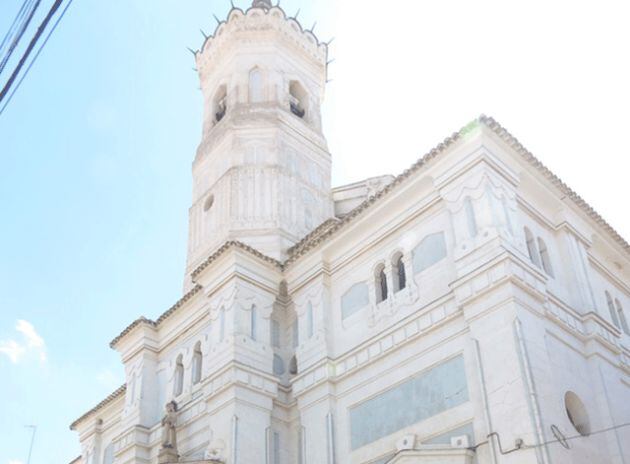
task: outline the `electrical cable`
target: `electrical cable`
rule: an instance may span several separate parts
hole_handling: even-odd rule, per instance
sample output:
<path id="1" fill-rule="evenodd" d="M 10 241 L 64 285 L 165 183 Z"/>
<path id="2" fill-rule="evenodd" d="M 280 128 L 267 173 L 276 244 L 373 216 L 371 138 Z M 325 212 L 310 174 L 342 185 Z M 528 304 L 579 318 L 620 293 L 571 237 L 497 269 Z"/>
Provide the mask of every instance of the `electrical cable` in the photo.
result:
<path id="1" fill-rule="evenodd" d="M 5 36 L 0 46 L 0 55 L 4 54 L 4 50 L 10 41 L 15 32 L 19 27 L 18 25 L 22 22 L 30 2 L 31 4 L 33 0 L 24 0 L 22 5 Z"/>
<path id="2" fill-rule="evenodd" d="M 6 54 L 0 62 L 0 74 L 1 74 L 13 52 L 14 51 L 31 21 L 41 1 L 42 0 L 35 0 L 35 4 L 31 8 L 26 19 L 21 26 L 15 38 L 12 42 Z"/>
<path id="3" fill-rule="evenodd" d="M 498 442 L 500 453 L 504 455 L 510 454 L 516 451 L 539 448 L 554 443 L 559 443 L 564 447 L 568 449 L 568 441 L 583 438 L 587 438 L 591 436 L 630 426 L 630 422 L 591 432 L 583 435 L 582 434 L 566 437 L 563 436 L 555 440 L 551 440 L 535 445 L 527 445 L 519 438 L 515 447 L 509 450 L 503 450 L 501 445 L 500 434 L 497 432 L 493 432 L 487 435 L 488 440 L 487 440 L 469 448 L 470 450 L 475 451 L 480 447 L 484 445 L 489 444 L 489 440 L 492 436 L 496 436 Z M 552 428 L 554 427 L 558 428 L 554 425 Z"/>
<path id="4" fill-rule="evenodd" d="M 46 37 L 44 41 L 36 53 L 33 58 L 26 70 L 19 80 L 4 104 L 0 110 L 0 115 L 2 115 L 6 108 L 21 85 L 30 70 L 53 33 L 69 8 L 73 0 L 69 0 L 59 17 L 55 23 Z M 5 85 L 5 88 L 0 96 L 0 104 L 6 94 L 5 89 L 8 90 Z M 56 5 L 57 3 L 61 4 L 61 0 L 57 0 Z M 52 16 L 50 12 L 48 16 Z"/>
<path id="5" fill-rule="evenodd" d="M 7 45 L 15 30 L 19 22 L 22 21 L 27 6 L 31 0 L 25 0 L 22 5 L 9 29 L 4 37 L 0 46 L 0 54 L 3 54 L 5 46 Z"/>
<path id="6" fill-rule="evenodd" d="M 537 445 L 524 445 L 523 448 L 532 448 L 541 447 L 549 444 L 558 443 L 565 443 L 571 440 L 582 438 L 587 438 L 593 435 L 604 433 L 618 429 L 630 426 L 630 422 L 618 425 L 599 430 L 583 435 L 581 434 L 567 437 L 563 437 L 559 439 L 547 441 Z"/>
<path id="7" fill-rule="evenodd" d="M 61 4 L 63 0 L 56 0 L 38 28 L 34 36 L 31 40 L 27 48 L 4 87 L 0 93 L 0 104 L 9 91 L 13 83 L 19 74 L 22 68 L 44 31 L 46 27 Z"/>

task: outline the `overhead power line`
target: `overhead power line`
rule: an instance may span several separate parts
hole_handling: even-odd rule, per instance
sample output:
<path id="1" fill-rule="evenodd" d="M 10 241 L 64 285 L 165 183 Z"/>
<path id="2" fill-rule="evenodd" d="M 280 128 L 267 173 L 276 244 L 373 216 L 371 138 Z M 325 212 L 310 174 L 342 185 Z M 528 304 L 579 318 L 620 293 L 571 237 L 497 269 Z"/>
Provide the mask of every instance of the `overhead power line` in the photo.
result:
<path id="1" fill-rule="evenodd" d="M 9 42 L 15 31 L 18 27 L 18 25 L 23 18 L 25 14 L 28 5 L 31 0 L 25 0 L 22 5 L 17 15 L 6 34 L 0 46 L 0 54 L 3 54 L 6 46 Z"/>
<path id="2" fill-rule="evenodd" d="M 9 79 L 0 93 L 0 104 L 4 100 L 10 89 L 13 83 L 16 79 L 27 60 L 30 54 L 35 47 L 39 39 L 44 32 L 48 24 L 62 3 L 62 0 L 56 0 L 38 28 L 34 36 L 31 40 L 27 48 Z"/>
<path id="3" fill-rule="evenodd" d="M 0 94 L 0 106 L 6 97 L 4 104 L 0 109 L 0 115 L 2 114 L 29 72 L 53 33 L 63 18 L 73 1 L 69 0 L 65 7 L 38 50 L 30 63 L 11 93 L 7 96 L 9 90 L 13 82 L 19 73 L 19 68 L 21 68 L 35 45 L 50 20 L 61 4 L 63 0 L 56 0 L 55 3 L 40 26 L 35 36 L 29 45 L 29 47 L 20 61 L 20 63 L 12 75 L 10 81 L 5 86 Z"/>
<path id="4" fill-rule="evenodd" d="M 33 17 L 39 5 L 41 0 L 26 0 L 23 4 L 12 26 L 4 40 L 1 49 L 2 50 L 8 46 L 8 49 L 0 62 L 0 75 L 5 67 L 13 52 L 17 46 Z M 11 39 L 14 34 L 16 34 L 12 41 Z M 17 32 L 12 33 L 16 28 Z"/>

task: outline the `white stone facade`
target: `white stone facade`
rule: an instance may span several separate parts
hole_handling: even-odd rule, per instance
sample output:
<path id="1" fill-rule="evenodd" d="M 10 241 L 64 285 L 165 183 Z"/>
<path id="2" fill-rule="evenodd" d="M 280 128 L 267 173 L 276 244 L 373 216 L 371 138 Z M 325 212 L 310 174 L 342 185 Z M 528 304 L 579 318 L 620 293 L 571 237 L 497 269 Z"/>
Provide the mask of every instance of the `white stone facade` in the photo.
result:
<path id="1" fill-rule="evenodd" d="M 177 402 L 177 452 L 180 462 L 221 462 L 232 464 L 465 464 L 630 464 L 630 408 L 630 246 L 589 207 L 492 119 L 481 117 L 445 141 L 396 179 L 387 176 L 331 190 L 330 163 L 319 114 L 326 78 L 326 47 L 279 8 L 260 0 L 249 11 L 233 10 L 197 55 L 206 110 L 203 138 L 193 166 L 193 204 L 190 211 L 190 242 L 183 298 L 157 320 L 138 319 L 111 342 L 125 365 L 127 384 L 71 425 L 81 438 L 83 464 L 158 463 L 165 403 Z"/>

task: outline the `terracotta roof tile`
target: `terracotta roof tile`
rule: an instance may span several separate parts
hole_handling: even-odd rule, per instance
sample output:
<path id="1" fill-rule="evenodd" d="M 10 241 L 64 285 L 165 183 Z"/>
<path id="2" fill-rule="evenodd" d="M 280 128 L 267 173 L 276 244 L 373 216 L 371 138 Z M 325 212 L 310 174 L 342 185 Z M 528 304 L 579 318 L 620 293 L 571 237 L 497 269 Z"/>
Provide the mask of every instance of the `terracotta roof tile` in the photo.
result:
<path id="1" fill-rule="evenodd" d="M 265 255 L 252 247 L 238 241 L 228 241 L 212 254 L 191 273 L 193 279 L 231 248 L 239 248 L 267 262 L 282 271 L 314 248 L 323 243 L 361 215 L 373 205 L 385 197 L 411 176 L 447 150 L 470 128 L 471 124 L 450 136 L 411 166 L 380 191 L 366 200 L 341 219 L 333 218 L 324 222 L 289 250 L 289 258 L 283 263 Z M 541 174 L 568 197 L 616 241 L 626 253 L 630 254 L 630 245 L 587 203 L 535 157 L 511 134 L 492 118 L 482 115 L 475 122 L 486 126 L 527 161 L 541 172 Z M 155 321 L 142 317 L 136 320 L 120 333 L 109 345 L 113 347 L 139 324 L 147 324 L 155 328 L 180 308 L 203 288 L 197 285 Z M 105 406 L 125 392 L 124 385 L 71 425 L 72 430 L 78 422 Z"/>
<path id="2" fill-rule="evenodd" d="M 289 258 L 284 263 L 285 268 L 294 262 L 309 251 L 330 238 L 338 231 L 358 217 L 366 210 L 385 196 L 426 164 L 443 153 L 455 142 L 475 123 L 483 124 L 491 130 L 526 160 L 540 171 L 542 175 L 558 188 L 612 237 L 626 252 L 630 255 L 630 246 L 625 239 L 600 216 L 595 210 L 553 173 L 530 152 L 512 135 L 497 122 L 493 118 L 482 115 L 473 122 L 447 138 L 440 144 L 413 164 L 384 188 L 375 195 L 369 198 L 349 213 L 342 219 L 338 221 L 323 232 L 318 234 L 309 234 L 291 249 Z"/>
<path id="3" fill-rule="evenodd" d="M 116 344 L 136 327 L 140 325 L 145 324 L 152 327 L 156 327 L 171 315 L 188 301 L 202 289 L 201 285 L 197 285 L 186 294 L 165 312 L 155 321 L 144 317 L 144 316 L 137 319 L 128 326 L 116 337 L 110 342 L 110 347 L 114 348 Z"/>
<path id="4" fill-rule="evenodd" d="M 407 169 L 401 174 L 394 178 L 394 180 L 377 193 L 366 200 L 323 232 L 315 235 L 309 234 L 291 249 L 291 254 L 283 266 L 287 267 L 310 250 L 322 243 L 331 237 L 338 231 L 353 221 L 374 204 L 386 196 L 412 175 L 429 162 L 438 156 L 457 141 L 462 136 L 460 131 L 447 138 L 441 143 Z"/>
<path id="5" fill-rule="evenodd" d="M 515 137 L 492 118 L 483 115 L 477 120 L 490 129 L 501 139 L 541 172 L 540 173 L 569 198 L 603 229 L 630 255 L 630 246 L 626 240 L 611 226 L 583 199 L 550 170 L 520 143 L 516 137 Z"/>
<path id="6" fill-rule="evenodd" d="M 238 241 L 228 241 L 213 253 L 193 271 L 191 275 L 193 280 L 204 270 L 228 250 L 232 248 L 239 248 L 273 265 L 282 271 L 284 264 L 277 260 L 267 256 L 250 246 Z"/>
<path id="7" fill-rule="evenodd" d="M 70 425 L 70 430 L 75 430 L 77 425 L 88 417 L 102 409 L 123 395 L 126 391 L 126 383 L 112 393 L 106 398 L 93 408 L 84 414 Z"/>

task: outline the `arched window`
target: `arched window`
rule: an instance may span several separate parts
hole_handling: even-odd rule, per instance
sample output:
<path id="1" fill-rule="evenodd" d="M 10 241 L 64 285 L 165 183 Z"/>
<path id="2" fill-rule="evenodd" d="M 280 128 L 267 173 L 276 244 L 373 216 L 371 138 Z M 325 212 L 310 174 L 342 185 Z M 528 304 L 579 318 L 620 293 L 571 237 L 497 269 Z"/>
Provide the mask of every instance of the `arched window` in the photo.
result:
<path id="1" fill-rule="evenodd" d="M 386 275 L 384 269 L 384 265 L 381 265 L 376 269 L 375 276 L 376 302 L 379 303 L 387 300 L 388 296 L 388 291 L 387 280 Z"/>
<path id="2" fill-rule="evenodd" d="M 302 191 L 302 206 L 304 211 L 304 215 L 305 227 L 310 230 L 314 227 L 313 220 L 313 208 L 315 204 L 315 200 L 312 194 L 308 190 L 304 189 Z"/>
<path id="3" fill-rule="evenodd" d="M 308 208 L 305 208 L 305 225 L 306 229 L 310 230 L 313 229 L 313 214 L 310 208 L 306 207 Z"/>
<path id="4" fill-rule="evenodd" d="M 628 326 L 627 320 L 621 304 L 619 300 L 617 299 L 615 300 L 617 312 L 620 323 L 622 329 L 625 334 L 630 335 L 630 329 Z"/>
<path id="5" fill-rule="evenodd" d="M 467 196 L 464 201 L 464 207 L 467 219 L 468 229 L 470 237 L 472 238 L 477 237 L 478 231 L 474 209 L 471 198 Z"/>
<path id="6" fill-rule="evenodd" d="M 193 385 L 197 384 L 201 381 L 202 373 L 202 369 L 203 355 L 201 349 L 201 343 L 197 342 L 194 348 L 193 356 L 192 361 L 192 381 Z"/>
<path id="7" fill-rule="evenodd" d="M 174 376 L 174 388 L 173 393 L 175 397 L 181 395 L 183 391 L 183 383 L 184 373 L 183 358 L 181 354 L 177 357 Z"/>
<path id="8" fill-rule="evenodd" d="M 259 103 L 264 101 L 263 88 L 263 80 L 262 71 L 256 67 L 250 71 L 249 80 L 249 87 L 250 103 Z"/>
<path id="9" fill-rule="evenodd" d="M 550 258 L 548 250 L 545 242 L 540 238 L 538 238 L 538 245 L 542 266 L 544 270 L 548 275 L 552 277 L 554 276 Z"/>
<path id="10" fill-rule="evenodd" d="M 524 230 L 527 248 L 530 260 L 537 266 L 540 267 L 540 260 L 539 256 L 534 237 L 530 230 L 525 226 Z"/>
<path id="11" fill-rule="evenodd" d="M 292 375 L 296 375 L 298 372 L 297 359 L 295 355 L 291 358 L 289 365 L 289 374 Z"/>
<path id="12" fill-rule="evenodd" d="M 308 105 L 308 94 L 299 82 L 295 81 L 291 81 L 289 91 L 289 95 L 290 111 L 295 115 L 300 118 L 304 118 L 305 117 Z"/>
<path id="13" fill-rule="evenodd" d="M 276 354 L 274 354 L 273 359 L 273 371 L 274 375 L 283 375 L 285 371 L 284 364 L 284 362 L 280 356 Z"/>
<path id="14" fill-rule="evenodd" d="M 502 206 L 507 226 L 509 231 L 513 236 L 514 232 L 510 215 L 509 207 L 508 206 L 506 196 L 502 197 Z"/>
<path id="15" fill-rule="evenodd" d="M 299 345 L 299 321 L 297 316 L 296 316 L 293 322 L 292 327 L 292 338 L 293 348 L 297 348 Z"/>
<path id="16" fill-rule="evenodd" d="M 103 455 L 103 464 L 113 464 L 114 462 L 114 448 L 113 444 L 109 444 L 105 449 Z"/>
<path id="17" fill-rule="evenodd" d="M 208 212 L 212 207 L 214 203 L 214 195 L 210 195 L 206 200 L 204 203 L 204 212 Z"/>
<path id="18" fill-rule="evenodd" d="M 313 337 L 314 331 L 314 320 L 313 307 L 311 303 L 312 302 L 308 302 L 307 309 L 307 336 L 309 339 Z"/>
<path id="19" fill-rule="evenodd" d="M 406 288 L 406 272 L 402 253 L 397 253 L 394 258 L 392 262 L 392 271 L 394 291 L 396 292 Z"/>
<path id="20" fill-rule="evenodd" d="M 271 332 L 271 342 L 272 346 L 277 348 L 280 347 L 280 325 L 278 321 L 272 318 L 270 326 Z"/>
<path id="21" fill-rule="evenodd" d="M 255 306 L 252 306 L 250 313 L 250 336 L 253 340 L 257 340 L 257 310 Z"/>
<path id="22" fill-rule="evenodd" d="M 224 341 L 225 337 L 225 309 L 221 307 L 220 314 L 220 335 L 219 337 L 221 342 Z"/>
<path id="23" fill-rule="evenodd" d="M 616 310 L 611 296 L 609 292 L 607 290 L 605 293 L 610 314 L 612 323 L 618 328 L 620 328 L 620 326 Z"/>
<path id="24" fill-rule="evenodd" d="M 213 111 L 213 115 L 215 124 L 221 121 L 224 117 L 227 111 L 227 86 L 222 84 L 217 91 L 214 98 L 212 107 Z"/>

